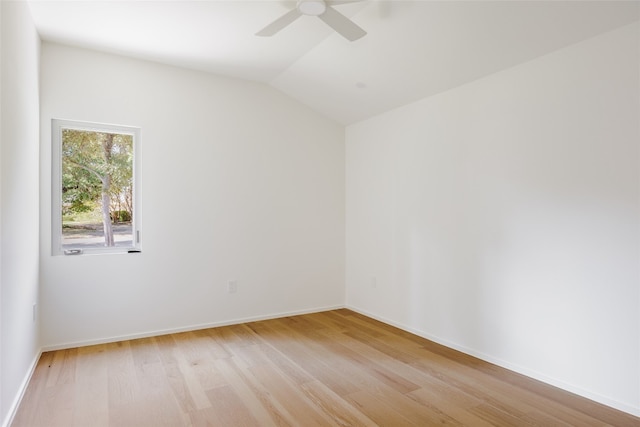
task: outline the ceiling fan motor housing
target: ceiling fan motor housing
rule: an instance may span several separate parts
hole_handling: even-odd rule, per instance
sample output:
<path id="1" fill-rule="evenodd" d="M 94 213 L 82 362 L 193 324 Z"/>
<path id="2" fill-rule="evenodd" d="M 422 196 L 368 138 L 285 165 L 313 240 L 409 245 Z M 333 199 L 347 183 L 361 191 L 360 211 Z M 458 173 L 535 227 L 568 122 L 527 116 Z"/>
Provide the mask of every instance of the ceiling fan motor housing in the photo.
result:
<path id="1" fill-rule="evenodd" d="M 313 16 L 319 16 L 323 14 L 326 10 L 326 3 L 322 0 L 299 0 L 297 4 L 297 8 L 300 13 L 304 15 Z"/>

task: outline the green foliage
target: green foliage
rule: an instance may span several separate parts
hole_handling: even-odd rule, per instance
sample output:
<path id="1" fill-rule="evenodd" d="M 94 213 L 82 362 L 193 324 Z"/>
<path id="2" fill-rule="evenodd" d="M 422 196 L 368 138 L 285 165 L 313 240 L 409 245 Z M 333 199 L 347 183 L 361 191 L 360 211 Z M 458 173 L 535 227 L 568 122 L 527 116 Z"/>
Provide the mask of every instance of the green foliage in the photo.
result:
<path id="1" fill-rule="evenodd" d="M 126 210 L 115 210 L 117 211 L 112 211 L 111 214 L 112 221 L 117 222 L 130 222 L 132 218 L 130 212 Z"/>
<path id="2" fill-rule="evenodd" d="M 101 209 L 99 204 L 91 202 L 86 205 L 90 209 L 84 212 L 72 212 L 68 215 L 64 215 L 62 218 L 63 223 L 63 227 L 68 225 L 87 224 L 93 224 L 102 222 L 101 213 Z"/>
<path id="3" fill-rule="evenodd" d="M 131 191 L 133 171 L 132 163 L 133 155 L 133 139 L 131 135 L 116 134 L 70 129 L 63 129 L 62 140 L 62 215 L 67 216 L 92 211 L 100 200 L 103 189 L 107 191 L 114 201 L 126 200 Z"/>
<path id="4" fill-rule="evenodd" d="M 63 216 L 72 215 L 76 213 L 88 212 L 94 209 L 95 202 L 100 196 L 100 191 L 101 183 L 92 175 L 83 169 L 70 172 L 65 170 L 62 177 L 63 183 L 62 190 L 63 204 L 62 202 Z"/>

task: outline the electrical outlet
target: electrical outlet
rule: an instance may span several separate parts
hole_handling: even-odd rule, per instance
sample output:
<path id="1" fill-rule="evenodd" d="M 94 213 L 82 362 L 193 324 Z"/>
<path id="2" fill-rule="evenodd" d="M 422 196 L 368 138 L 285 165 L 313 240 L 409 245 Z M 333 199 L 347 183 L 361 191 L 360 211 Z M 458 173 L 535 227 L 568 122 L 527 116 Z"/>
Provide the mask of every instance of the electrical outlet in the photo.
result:
<path id="1" fill-rule="evenodd" d="M 37 309 L 37 305 L 35 302 L 32 307 L 32 317 L 34 323 L 36 320 Z"/>
<path id="2" fill-rule="evenodd" d="M 377 289 L 377 279 L 374 275 L 372 278 L 371 276 L 371 282 L 370 280 L 371 288 L 375 289 L 376 287 Z"/>
<path id="3" fill-rule="evenodd" d="M 236 293 L 237 291 L 237 281 L 233 280 L 228 282 L 228 292 L 229 294 Z"/>

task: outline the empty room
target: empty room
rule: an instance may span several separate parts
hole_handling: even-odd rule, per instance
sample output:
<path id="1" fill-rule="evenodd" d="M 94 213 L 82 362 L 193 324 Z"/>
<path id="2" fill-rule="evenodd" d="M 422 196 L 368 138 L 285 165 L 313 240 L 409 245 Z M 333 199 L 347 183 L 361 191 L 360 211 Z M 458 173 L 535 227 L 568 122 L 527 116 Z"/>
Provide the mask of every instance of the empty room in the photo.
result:
<path id="1" fill-rule="evenodd" d="M 0 426 L 477 426 L 640 426 L 640 1 L 219 0 L 133 1 L 0 0 Z"/>

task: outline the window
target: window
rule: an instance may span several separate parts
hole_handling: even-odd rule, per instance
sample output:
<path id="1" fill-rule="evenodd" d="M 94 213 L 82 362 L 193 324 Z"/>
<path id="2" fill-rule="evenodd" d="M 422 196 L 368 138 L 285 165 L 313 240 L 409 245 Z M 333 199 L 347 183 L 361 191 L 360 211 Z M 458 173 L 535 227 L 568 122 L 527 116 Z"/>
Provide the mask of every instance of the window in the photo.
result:
<path id="1" fill-rule="evenodd" d="M 140 130 L 133 127 L 87 123 L 53 119 L 52 124 L 52 175 L 53 179 L 52 210 L 52 249 L 54 255 L 75 255 L 93 253 L 139 252 L 140 248 L 139 158 Z"/>

